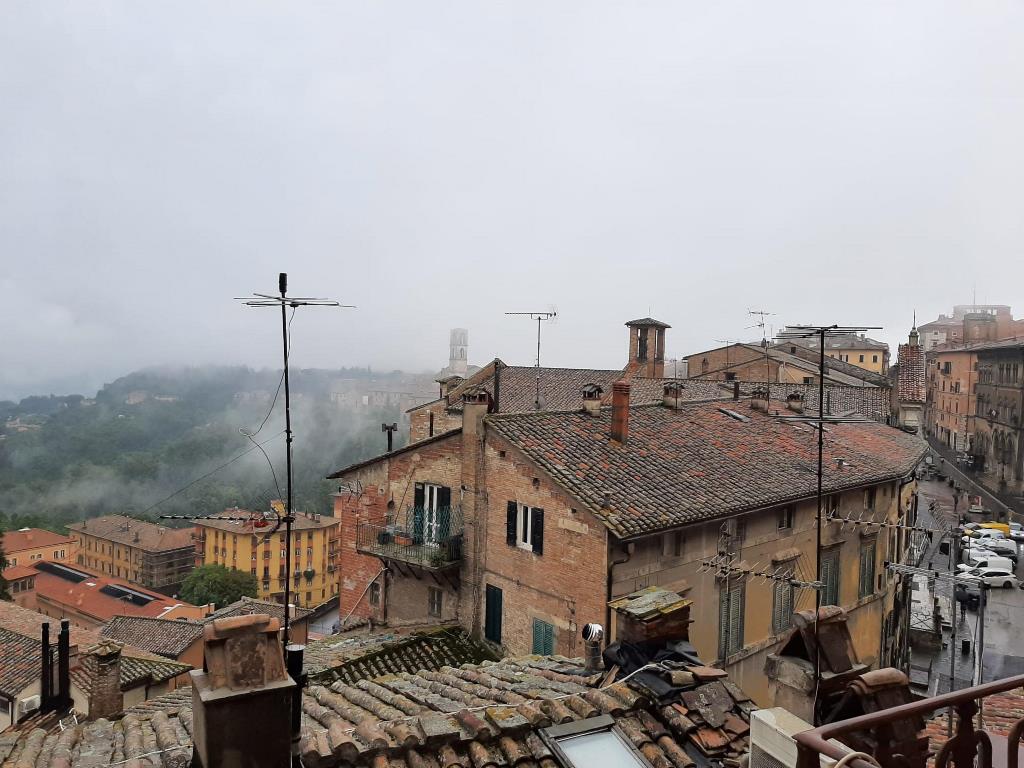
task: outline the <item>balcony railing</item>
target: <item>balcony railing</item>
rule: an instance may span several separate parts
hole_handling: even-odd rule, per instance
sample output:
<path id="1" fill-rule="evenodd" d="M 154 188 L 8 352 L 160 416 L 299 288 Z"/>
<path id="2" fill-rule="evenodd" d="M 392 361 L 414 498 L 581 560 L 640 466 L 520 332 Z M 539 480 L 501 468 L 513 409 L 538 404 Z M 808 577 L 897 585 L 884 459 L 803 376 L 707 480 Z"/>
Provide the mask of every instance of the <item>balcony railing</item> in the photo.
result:
<path id="1" fill-rule="evenodd" d="M 843 737 L 858 733 L 872 733 L 877 745 L 872 756 L 885 768 L 911 768 L 925 764 L 901 754 L 895 749 L 894 724 L 922 717 L 926 718 L 938 710 L 949 709 L 956 711 L 955 733 L 935 754 L 934 768 L 946 768 L 951 764 L 957 768 L 992 768 L 993 764 L 1010 768 L 1018 768 L 1018 751 L 1024 728 L 1024 717 L 1014 724 L 1005 738 L 974 727 L 974 718 L 985 697 L 1024 687 L 1024 674 L 949 693 L 815 728 L 795 735 L 798 748 L 797 768 L 818 768 L 821 754 L 836 761 L 849 752 L 829 739 L 843 741 Z M 856 757 L 847 763 L 852 768 L 875 768 L 868 761 Z"/>
<path id="2" fill-rule="evenodd" d="M 357 524 L 356 549 L 361 552 L 394 561 L 436 570 L 450 568 L 461 562 L 463 549 L 463 530 L 461 508 L 453 507 L 434 510 L 411 508 L 384 525 L 365 523 Z"/>

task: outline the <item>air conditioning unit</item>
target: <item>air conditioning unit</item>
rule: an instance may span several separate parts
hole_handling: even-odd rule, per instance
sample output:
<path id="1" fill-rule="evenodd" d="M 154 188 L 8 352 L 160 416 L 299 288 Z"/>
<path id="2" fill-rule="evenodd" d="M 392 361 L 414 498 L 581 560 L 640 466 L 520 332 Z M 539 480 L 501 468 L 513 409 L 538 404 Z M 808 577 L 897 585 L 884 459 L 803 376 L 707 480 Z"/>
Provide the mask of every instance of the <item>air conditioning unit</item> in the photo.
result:
<path id="1" fill-rule="evenodd" d="M 18 713 L 19 717 L 39 709 L 41 703 L 41 699 L 40 695 L 36 695 L 18 701 Z"/>
<path id="2" fill-rule="evenodd" d="M 793 736 L 814 727 L 782 707 L 756 710 L 750 714 L 750 768 L 794 768 L 797 763 L 797 745 Z M 820 762 L 821 768 L 830 768 L 837 762 L 822 755 Z M 834 740 L 829 741 L 843 749 L 849 748 Z"/>

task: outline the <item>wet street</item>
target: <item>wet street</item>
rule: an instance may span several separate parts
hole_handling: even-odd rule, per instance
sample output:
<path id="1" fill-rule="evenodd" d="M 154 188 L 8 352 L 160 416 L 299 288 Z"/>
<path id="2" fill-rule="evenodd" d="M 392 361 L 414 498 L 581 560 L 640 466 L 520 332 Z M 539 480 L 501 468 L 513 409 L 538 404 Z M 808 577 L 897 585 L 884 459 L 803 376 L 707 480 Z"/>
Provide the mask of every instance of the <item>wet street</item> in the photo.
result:
<path id="1" fill-rule="evenodd" d="M 983 680 L 987 681 L 1024 673 L 1024 591 L 1017 589 L 991 589 L 984 614 L 984 633 Z M 981 636 L 978 611 L 966 611 L 956 606 L 956 632 L 944 631 L 942 650 L 932 658 L 915 652 L 913 656 L 914 667 L 930 669 L 930 692 L 937 693 L 948 691 L 952 661 L 956 688 L 971 686 L 976 662 L 975 650 Z M 953 504 L 952 489 L 946 482 L 922 481 L 919 487 L 919 525 L 947 530 L 956 520 Z M 936 534 L 921 562 L 921 567 L 947 572 L 951 569 L 950 556 L 939 552 L 942 537 Z M 949 580 L 936 580 L 936 595 L 952 597 L 952 589 Z M 969 651 L 964 654 L 962 646 L 964 640 L 969 641 Z M 933 501 L 935 505 L 934 513 L 928 508 Z M 963 500 L 957 511 L 963 512 Z M 1021 575 L 1020 563 L 1016 574 Z"/>

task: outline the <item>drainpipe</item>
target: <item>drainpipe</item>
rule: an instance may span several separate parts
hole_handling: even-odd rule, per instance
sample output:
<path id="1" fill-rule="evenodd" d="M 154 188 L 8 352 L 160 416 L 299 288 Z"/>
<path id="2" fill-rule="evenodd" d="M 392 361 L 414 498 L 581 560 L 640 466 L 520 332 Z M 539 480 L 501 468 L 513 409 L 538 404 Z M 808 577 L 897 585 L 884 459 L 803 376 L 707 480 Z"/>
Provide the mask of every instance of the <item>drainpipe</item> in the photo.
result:
<path id="1" fill-rule="evenodd" d="M 610 561 L 608 566 L 608 570 L 606 594 L 606 610 L 605 625 L 610 633 L 611 623 L 611 609 L 608 604 L 612 599 L 613 579 L 615 566 L 624 564 L 628 562 L 635 550 L 635 545 L 632 541 L 625 544 L 625 553 L 624 557 Z"/>

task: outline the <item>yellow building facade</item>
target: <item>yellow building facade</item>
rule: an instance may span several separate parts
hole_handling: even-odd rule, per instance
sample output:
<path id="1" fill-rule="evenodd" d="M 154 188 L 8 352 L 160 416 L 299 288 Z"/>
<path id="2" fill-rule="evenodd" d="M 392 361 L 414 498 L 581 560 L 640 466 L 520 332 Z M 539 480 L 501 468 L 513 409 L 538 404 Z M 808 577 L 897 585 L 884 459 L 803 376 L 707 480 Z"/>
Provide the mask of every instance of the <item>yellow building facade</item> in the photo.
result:
<path id="1" fill-rule="evenodd" d="M 285 573 L 286 547 L 284 527 L 271 535 L 270 528 L 259 528 L 251 521 L 206 519 L 196 522 L 195 535 L 197 564 L 218 564 L 234 570 L 248 571 L 257 578 L 258 599 L 283 603 L 286 583 L 290 577 L 291 603 L 304 608 L 314 608 L 338 594 L 338 583 L 336 567 L 340 532 L 339 522 L 336 518 L 296 512 L 292 530 L 292 547 L 291 574 Z M 250 514 L 244 510 L 227 510 L 223 517 L 244 517 Z"/>

